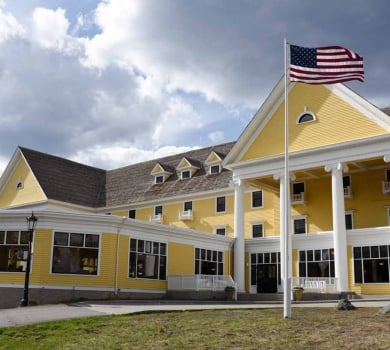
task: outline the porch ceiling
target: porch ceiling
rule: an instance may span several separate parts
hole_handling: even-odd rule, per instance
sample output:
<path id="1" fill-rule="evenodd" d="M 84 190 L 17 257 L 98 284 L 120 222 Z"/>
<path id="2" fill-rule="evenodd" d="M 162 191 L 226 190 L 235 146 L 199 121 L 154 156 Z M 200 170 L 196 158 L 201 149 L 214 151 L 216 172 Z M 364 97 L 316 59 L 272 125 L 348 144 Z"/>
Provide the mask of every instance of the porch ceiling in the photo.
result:
<path id="1" fill-rule="evenodd" d="M 383 157 L 379 158 L 376 158 L 360 160 L 346 163 L 348 170 L 346 173 L 347 174 L 365 171 L 381 169 L 390 168 L 390 164 L 386 163 L 383 159 Z M 300 170 L 291 172 L 295 177 L 294 181 L 302 181 L 321 178 L 322 177 L 329 177 L 331 174 L 325 171 L 325 164 L 324 166 L 313 168 Z M 272 190 L 279 191 L 279 180 L 275 180 L 272 175 L 265 176 L 250 180 L 250 184 L 255 187 L 261 187 L 268 188 Z"/>

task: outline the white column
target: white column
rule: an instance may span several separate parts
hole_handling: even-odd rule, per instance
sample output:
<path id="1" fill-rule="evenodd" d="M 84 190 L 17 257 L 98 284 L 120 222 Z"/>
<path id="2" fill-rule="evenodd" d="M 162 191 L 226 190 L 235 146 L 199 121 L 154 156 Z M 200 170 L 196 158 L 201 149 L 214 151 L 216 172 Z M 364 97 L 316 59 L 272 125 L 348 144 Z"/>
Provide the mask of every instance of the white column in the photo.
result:
<path id="1" fill-rule="evenodd" d="M 332 173 L 332 203 L 333 225 L 333 235 L 335 259 L 335 276 L 337 280 L 337 292 L 344 292 L 349 290 L 348 285 L 347 236 L 346 237 L 345 216 L 344 194 L 343 183 L 343 164 L 341 163 L 325 165 L 325 170 Z"/>
<path id="2" fill-rule="evenodd" d="M 234 205 L 234 235 L 235 239 L 234 246 L 234 279 L 237 284 L 238 292 L 245 292 L 245 254 L 244 225 L 244 185 L 243 180 L 239 179 L 233 181 L 235 190 Z"/>

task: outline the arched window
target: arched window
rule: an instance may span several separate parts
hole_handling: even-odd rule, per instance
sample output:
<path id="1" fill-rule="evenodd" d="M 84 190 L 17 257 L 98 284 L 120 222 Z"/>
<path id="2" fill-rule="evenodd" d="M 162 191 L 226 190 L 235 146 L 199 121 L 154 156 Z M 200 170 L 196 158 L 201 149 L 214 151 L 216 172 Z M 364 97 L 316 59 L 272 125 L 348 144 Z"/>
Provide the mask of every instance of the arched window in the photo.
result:
<path id="1" fill-rule="evenodd" d="M 310 122 L 316 120 L 316 119 L 313 113 L 309 112 L 304 112 L 299 116 L 297 120 L 297 124 L 300 124 Z"/>

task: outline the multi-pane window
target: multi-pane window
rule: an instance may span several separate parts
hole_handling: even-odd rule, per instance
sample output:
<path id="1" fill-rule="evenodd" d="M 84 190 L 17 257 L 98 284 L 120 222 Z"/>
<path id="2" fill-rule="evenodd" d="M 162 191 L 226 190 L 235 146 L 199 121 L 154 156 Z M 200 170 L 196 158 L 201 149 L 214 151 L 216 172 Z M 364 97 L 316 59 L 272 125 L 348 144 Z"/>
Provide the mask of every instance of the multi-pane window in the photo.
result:
<path id="1" fill-rule="evenodd" d="M 258 223 L 256 224 L 252 224 L 252 237 L 254 238 L 258 238 L 263 237 L 264 234 L 263 229 L 263 223 Z"/>
<path id="2" fill-rule="evenodd" d="M 155 178 L 155 184 L 160 184 L 164 183 L 164 176 L 162 175 L 156 175 Z"/>
<path id="3" fill-rule="evenodd" d="M 216 174 L 220 173 L 220 165 L 214 165 L 210 166 L 210 174 Z"/>
<path id="4" fill-rule="evenodd" d="M 55 232 L 54 236 L 52 262 L 52 273 L 69 274 L 89 274 L 96 275 L 98 268 L 99 244 L 100 237 L 96 234 L 73 233 L 63 232 Z"/>
<path id="5" fill-rule="evenodd" d="M 302 277 L 325 277 L 323 278 L 335 277 L 334 256 L 334 248 L 328 249 L 304 250 L 299 251 L 299 276 Z"/>
<path id="6" fill-rule="evenodd" d="M 129 209 L 128 216 L 129 218 L 134 219 L 136 218 L 136 211 L 135 209 L 131 209 L 130 211 Z"/>
<path id="7" fill-rule="evenodd" d="M 166 243 L 137 239 L 130 239 L 129 266 L 129 278 L 138 278 L 153 279 L 166 280 L 167 254 L 167 247 Z"/>
<path id="8" fill-rule="evenodd" d="M 221 251 L 210 250 L 208 249 L 195 248 L 195 275 L 201 274 L 208 275 L 223 275 L 223 252 Z"/>
<path id="9" fill-rule="evenodd" d="M 186 179 L 191 178 L 191 171 L 189 170 L 185 170 L 181 172 L 181 179 Z"/>
<path id="10" fill-rule="evenodd" d="M 297 218 L 293 218 L 293 224 L 294 234 L 305 234 L 307 231 L 306 218 L 304 217 L 295 217 Z"/>
<path id="11" fill-rule="evenodd" d="M 305 192 L 305 186 L 304 182 L 301 182 L 297 183 L 293 183 L 293 184 L 292 188 L 293 192 L 294 195 L 298 195 Z"/>
<path id="12" fill-rule="evenodd" d="M 0 231 L 0 271 L 13 272 L 21 272 L 26 270 L 27 258 L 28 253 L 29 231 Z"/>
<path id="13" fill-rule="evenodd" d="M 354 270 L 355 283 L 389 283 L 390 281 L 389 273 L 390 259 L 390 245 L 381 245 L 379 246 L 369 246 L 355 247 L 353 248 Z"/>
<path id="14" fill-rule="evenodd" d="M 263 195 L 262 191 L 255 191 L 253 192 L 252 193 L 252 208 L 259 208 L 263 206 Z"/>
<path id="15" fill-rule="evenodd" d="M 226 198 L 225 196 L 221 196 L 216 198 L 216 212 L 218 213 L 225 212 L 226 210 Z"/>

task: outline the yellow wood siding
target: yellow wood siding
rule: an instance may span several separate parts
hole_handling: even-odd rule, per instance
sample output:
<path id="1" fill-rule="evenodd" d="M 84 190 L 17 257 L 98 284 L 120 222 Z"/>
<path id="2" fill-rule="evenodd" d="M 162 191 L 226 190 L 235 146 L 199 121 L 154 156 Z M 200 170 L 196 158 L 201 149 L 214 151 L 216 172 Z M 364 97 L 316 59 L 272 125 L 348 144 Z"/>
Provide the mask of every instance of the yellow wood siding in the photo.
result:
<path id="1" fill-rule="evenodd" d="M 168 270 L 167 275 L 193 275 L 195 266 L 195 247 L 192 245 L 183 244 L 181 243 L 169 242 L 168 247 L 168 252 L 169 256 L 168 263 Z"/>
<path id="2" fill-rule="evenodd" d="M 17 165 L 6 186 L 0 196 L 0 207 L 7 207 L 40 201 L 47 199 L 41 188 L 35 179 L 33 175 L 23 159 L 17 164 Z M 21 181 L 23 184 L 23 188 L 17 190 L 17 184 Z"/>
<path id="3" fill-rule="evenodd" d="M 289 96 L 289 151 L 291 152 L 308 149 L 381 135 L 388 134 L 384 129 L 358 111 L 339 97 L 329 91 L 326 87 L 304 84 L 296 84 Z M 276 155 L 284 153 L 284 103 L 277 108 L 275 113 L 261 131 L 246 153 L 242 157 L 242 161 Z M 315 113 L 316 117 L 316 121 L 300 124 L 296 123 L 298 116 L 304 112 L 305 106 L 309 112 Z"/>

